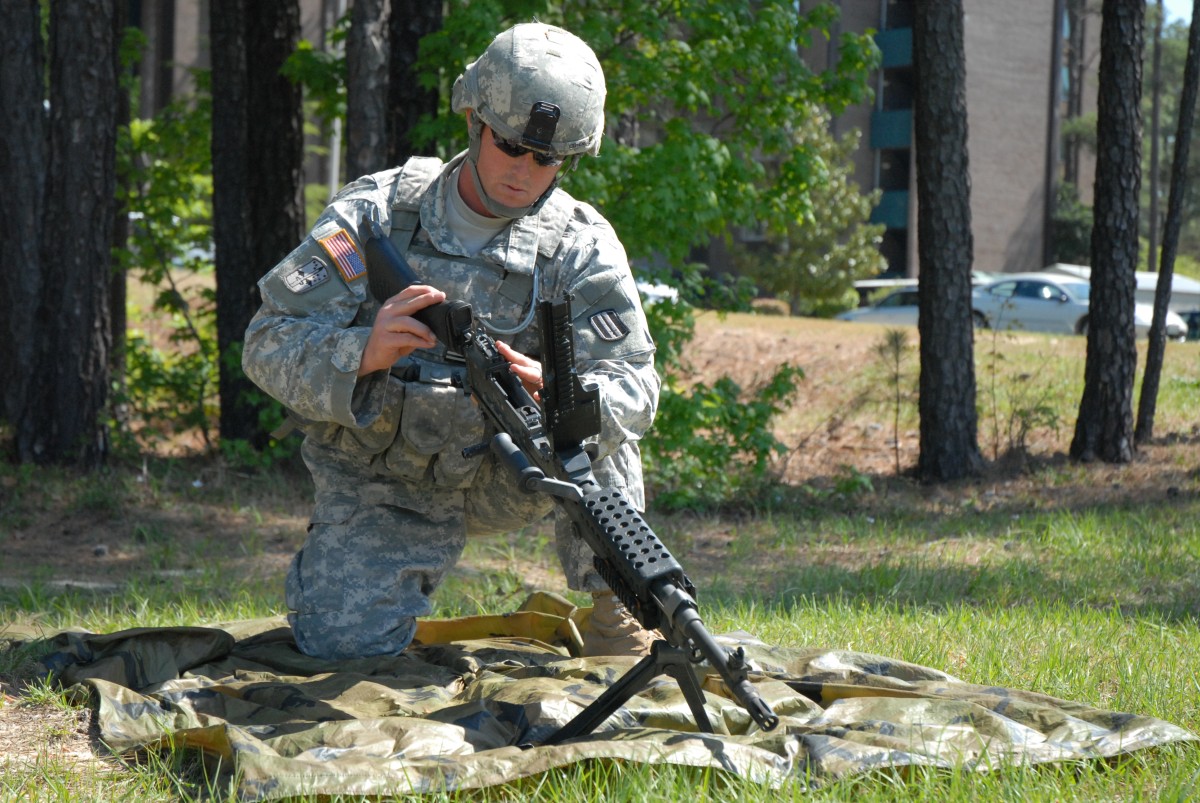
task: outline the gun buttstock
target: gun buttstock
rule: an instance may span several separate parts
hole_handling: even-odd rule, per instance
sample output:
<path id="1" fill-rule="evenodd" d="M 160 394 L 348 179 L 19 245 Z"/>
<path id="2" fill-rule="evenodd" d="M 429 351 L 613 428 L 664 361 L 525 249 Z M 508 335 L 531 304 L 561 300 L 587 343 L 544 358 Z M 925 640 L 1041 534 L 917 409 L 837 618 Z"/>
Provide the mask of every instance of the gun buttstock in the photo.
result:
<path id="1" fill-rule="evenodd" d="M 397 249 L 377 221 L 364 215 L 360 224 L 360 238 L 366 263 L 369 288 L 372 294 L 381 304 L 407 287 L 421 282 L 420 278 Z M 413 316 L 431 329 L 436 337 L 452 351 L 459 351 L 462 338 L 473 321 L 471 306 L 461 301 L 454 300 L 433 305 L 417 312 Z"/>

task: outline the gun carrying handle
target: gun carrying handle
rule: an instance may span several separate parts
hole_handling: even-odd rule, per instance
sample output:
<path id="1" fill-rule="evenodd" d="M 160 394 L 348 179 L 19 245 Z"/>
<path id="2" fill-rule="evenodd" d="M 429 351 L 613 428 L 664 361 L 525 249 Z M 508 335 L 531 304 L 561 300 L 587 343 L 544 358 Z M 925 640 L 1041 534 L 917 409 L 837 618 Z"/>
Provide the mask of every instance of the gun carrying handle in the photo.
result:
<path id="1" fill-rule="evenodd" d="M 527 493 L 541 493 L 578 503 L 583 501 L 583 494 L 580 488 L 575 484 L 546 476 L 542 469 L 531 464 L 526 454 L 514 442 L 508 433 L 500 432 L 493 436 L 488 445 L 491 449 L 517 478 L 518 488 Z M 468 450 L 463 450 L 464 457 L 469 456 Z"/>
<path id="2" fill-rule="evenodd" d="M 490 442 L 491 449 L 508 467 L 516 477 L 518 486 L 524 491 L 529 492 L 536 490 L 536 486 L 539 481 L 545 478 L 544 472 L 530 463 L 526 456 L 507 433 L 502 432 L 494 435 Z"/>

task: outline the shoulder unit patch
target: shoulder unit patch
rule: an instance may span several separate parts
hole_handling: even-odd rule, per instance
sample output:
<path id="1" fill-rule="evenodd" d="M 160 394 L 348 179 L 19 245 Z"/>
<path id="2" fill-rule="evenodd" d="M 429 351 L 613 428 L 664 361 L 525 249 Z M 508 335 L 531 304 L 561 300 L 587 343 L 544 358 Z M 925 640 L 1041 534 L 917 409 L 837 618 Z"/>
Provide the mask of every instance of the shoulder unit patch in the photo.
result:
<path id="1" fill-rule="evenodd" d="M 319 258 L 314 256 L 310 261 L 294 269 L 284 277 L 284 281 L 289 290 L 297 294 L 303 294 L 328 281 L 330 275 L 326 263 Z"/>
<path id="2" fill-rule="evenodd" d="M 592 328 L 602 340 L 610 342 L 620 340 L 629 334 L 630 330 L 614 309 L 607 309 L 590 316 L 589 321 Z"/>
<path id="3" fill-rule="evenodd" d="M 340 228 L 330 235 L 317 240 L 336 265 L 343 278 L 347 282 L 351 282 L 366 275 L 365 263 L 357 247 L 344 228 Z"/>

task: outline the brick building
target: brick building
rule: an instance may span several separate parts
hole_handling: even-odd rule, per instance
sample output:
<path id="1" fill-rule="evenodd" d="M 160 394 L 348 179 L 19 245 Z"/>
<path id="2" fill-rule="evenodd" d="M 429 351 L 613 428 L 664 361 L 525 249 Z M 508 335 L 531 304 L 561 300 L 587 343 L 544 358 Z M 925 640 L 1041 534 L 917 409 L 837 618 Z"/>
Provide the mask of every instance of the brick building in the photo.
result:
<path id="1" fill-rule="evenodd" d="M 1055 194 L 1066 168 L 1060 133 L 1065 116 L 1095 112 L 1100 20 L 1096 11 L 1069 20 L 1067 0 L 963 0 L 971 203 L 975 271 L 1006 272 L 1038 269 L 1050 263 L 1050 222 Z M 850 109 L 834 122 L 838 133 L 855 127 L 863 132 L 863 143 L 855 159 L 856 179 L 864 190 L 879 189 L 884 193 L 872 219 L 887 226 L 883 248 L 891 276 L 917 276 L 915 164 L 913 150 L 912 0 L 839 0 L 841 31 L 873 31 L 882 55 L 881 68 L 874 77 L 874 104 Z M 1081 200 L 1090 204 L 1095 159 L 1088 152 L 1074 154 L 1068 175 L 1076 175 Z M 822 69 L 835 54 L 820 45 L 807 53 L 813 68 Z"/>

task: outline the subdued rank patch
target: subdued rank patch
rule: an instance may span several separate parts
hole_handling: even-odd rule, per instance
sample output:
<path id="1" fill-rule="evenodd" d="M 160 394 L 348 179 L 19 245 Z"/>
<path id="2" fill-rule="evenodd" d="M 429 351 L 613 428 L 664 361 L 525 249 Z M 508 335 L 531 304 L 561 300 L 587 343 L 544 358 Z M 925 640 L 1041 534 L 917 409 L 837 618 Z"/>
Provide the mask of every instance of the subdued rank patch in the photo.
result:
<path id="1" fill-rule="evenodd" d="M 313 257 L 309 262 L 296 268 L 286 276 L 284 280 L 288 289 L 297 294 L 305 293 L 329 280 L 329 273 L 327 265 L 318 257 Z"/>
<path id="2" fill-rule="evenodd" d="M 619 340 L 629 334 L 630 330 L 614 309 L 608 309 L 590 316 L 589 321 L 593 329 L 602 340 L 610 342 Z"/>
<path id="3" fill-rule="evenodd" d="M 348 283 L 366 275 L 366 270 L 364 262 L 356 246 L 344 229 L 339 228 L 335 233 L 317 240 L 333 260 L 342 276 Z"/>

